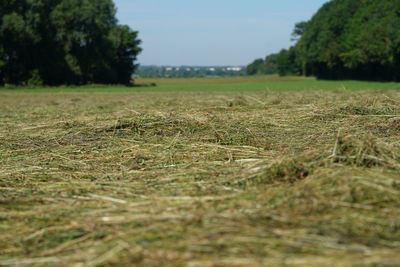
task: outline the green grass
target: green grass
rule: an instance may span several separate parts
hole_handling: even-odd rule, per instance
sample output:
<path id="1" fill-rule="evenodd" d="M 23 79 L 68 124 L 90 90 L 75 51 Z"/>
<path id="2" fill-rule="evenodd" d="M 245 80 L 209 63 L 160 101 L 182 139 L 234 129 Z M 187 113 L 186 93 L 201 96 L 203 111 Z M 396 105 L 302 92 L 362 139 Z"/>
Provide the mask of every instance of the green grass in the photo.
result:
<path id="1" fill-rule="evenodd" d="M 167 79 L 169 78 L 139 79 L 136 82 L 137 86 L 129 87 L 124 86 L 102 85 L 74 86 L 48 87 L 31 88 L 25 87 L 9 87 L 0 88 L 0 92 L 8 92 L 12 91 L 25 92 L 204 92 L 214 92 L 235 91 L 239 92 L 254 91 L 263 91 L 267 90 L 278 91 L 318 90 L 332 90 L 340 88 L 344 88 L 350 90 L 365 90 L 369 89 L 376 90 L 400 89 L 400 83 L 390 83 L 354 81 L 319 81 L 312 78 L 294 77 L 262 76 L 255 77 L 201 78 L 181 78 Z"/>
<path id="2" fill-rule="evenodd" d="M 332 84 L 331 90 L 322 86 L 314 90 L 281 90 L 198 92 L 109 92 L 111 87 L 103 87 L 107 92 L 73 92 L 84 88 L 71 88 L 69 92 L 0 91 L 0 266 L 279 266 L 289 265 L 314 266 L 396 266 L 400 260 L 400 91 L 384 88 L 387 84 L 376 84 L 376 90 L 349 90 L 348 86 L 373 85 L 368 83 L 349 82 L 344 89 L 339 83 L 311 81 L 285 82 L 280 84 Z M 208 81 L 200 80 L 190 86 L 206 87 Z M 224 81 L 209 86 L 230 86 L 234 81 Z"/>

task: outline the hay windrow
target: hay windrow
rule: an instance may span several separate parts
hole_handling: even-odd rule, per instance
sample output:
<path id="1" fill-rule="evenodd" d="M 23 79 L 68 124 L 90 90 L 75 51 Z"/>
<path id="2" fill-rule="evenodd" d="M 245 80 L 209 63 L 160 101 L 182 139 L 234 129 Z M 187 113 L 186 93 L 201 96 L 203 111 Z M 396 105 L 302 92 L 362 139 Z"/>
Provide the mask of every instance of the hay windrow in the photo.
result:
<path id="1" fill-rule="evenodd" d="M 397 143 L 390 146 L 388 144 L 380 143 L 373 137 L 369 135 L 362 135 L 358 136 L 350 135 L 345 136 L 338 136 L 333 153 L 331 157 L 334 162 L 352 166 L 371 168 L 374 167 L 381 167 L 393 169 L 399 169 L 400 165 L 400 148 Z"/>
<path id="2" fill-rule="evenodd" d="M 397 106 L 391 105 L 380 106 L 380 107 L 364 105 L 358 105 L 350 104 L 352 105 L 347 105 L 342 107 L 338 109 L 338 113 L 349 115 L 378 115 L 376 116 L 383 115 L 394 115 L 399 114 L 399 110 Z"/>
<path id="3" fill-rule="evenodd" d="M 395 266 L 400 260 L 400 191 L 399 150 L 396 114 L 400 96 L 399 91 L 351 91 L 342 89 L 334 91 L 288 91 L 197 93 L 34 93 L 0 93 L 0 265 L 9 266 L 161 266 L 257 266 L 294 264 L 308 266 L 334 265 L 343 266 L 359 265 Z"/>
<path id="4" fill-rule="evenodd" d="M 258 168 L 263 171 L 257 171 L 257 174 L 252 176 L 248 181 L 250 185 L 257 184 L 275 184 L 288 183 L 292 184 L 302 180 L 309 176 L 312 172 L 314 167 L 313 163 L 305 161 L 304 158 L 283 158 L 270 164 L 266 167 Z"/>

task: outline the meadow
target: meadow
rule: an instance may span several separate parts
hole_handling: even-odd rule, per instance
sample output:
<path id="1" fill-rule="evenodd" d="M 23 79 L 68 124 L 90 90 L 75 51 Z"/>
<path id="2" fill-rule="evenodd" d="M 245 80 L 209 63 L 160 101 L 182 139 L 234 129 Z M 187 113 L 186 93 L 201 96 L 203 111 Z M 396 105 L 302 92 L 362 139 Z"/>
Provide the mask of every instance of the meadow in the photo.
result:
<path id="1" fill-rule="evenodd" d="M 230 78 L 137 80 L 137 87 L 88 86 L 84 87 L 2 88 L 0 94 L 0 266 L 285 266 L 396 266 L 400 259 L 400 85 L 395 83 L 372 83 L 353 81 L 330 82 L 305 79 L 267 77 L 245 78 Z"/>
<path id="2" fill-rule="evenodd" d="M 297 77 L 280 77 L 277 75 L 266 75 L 264 76 L 216 77 L 196 78 L 141 78 L 135 79 L 134 86 L 96 85 L 77 86 L 39 87 L 31 87 L 27 86 L 23 87 L 8 86 L 0 88 L 0 92 L 61 92 L 157 92 L 223 92 L 274 91 L 289 91 L 312 90 L 334 90 L 339 88 L 351 90 L 377 90 L 400 89 L 400 83 L 388 82 L 384 82 L 344 81 L 324 81 L 313 78 Z"/>

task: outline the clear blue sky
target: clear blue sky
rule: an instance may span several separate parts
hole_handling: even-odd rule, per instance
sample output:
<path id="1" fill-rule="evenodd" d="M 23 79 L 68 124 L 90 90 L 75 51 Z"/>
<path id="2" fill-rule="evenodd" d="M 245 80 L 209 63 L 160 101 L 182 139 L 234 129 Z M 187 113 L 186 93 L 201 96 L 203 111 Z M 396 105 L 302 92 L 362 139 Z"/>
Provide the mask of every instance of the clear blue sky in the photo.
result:
<path id="1" fill-rule="evenodd" d="M 282 48 L 287 48 L 291 45 L 290 36 L 296 22 L 307 20 L 328 0 L 203 0 L 114 0 L 118 10 L 117 15 L 120 23 L 129 25 L 133 29 L 139 31 L 139 37 L 142 41 L 143 51 L 139 57 L 139 64 L 145 65 L 246 65 L 257 58 L 263 57 L 270 53 L 277 52 Z"/>

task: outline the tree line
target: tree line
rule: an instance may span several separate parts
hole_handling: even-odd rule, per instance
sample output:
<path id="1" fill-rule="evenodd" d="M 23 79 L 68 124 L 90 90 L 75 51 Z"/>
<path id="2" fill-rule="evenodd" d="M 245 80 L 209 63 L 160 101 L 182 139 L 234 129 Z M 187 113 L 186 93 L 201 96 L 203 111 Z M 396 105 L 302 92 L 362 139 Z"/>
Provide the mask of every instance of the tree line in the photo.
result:
<path id="1" fill-rule="evenodd" d="M 296 24 L 292 37 L 297 42 L 289 49 L 283 49 L 279 53 L 270 55 L 263 59 L 256 60 L 247 67 L 248 75 L 275 73 L 282 75 L 298 75 L 315 76 L 320 79 L 348 79 L 394 81 L 400 81 L 400 0 L 362 0 L 358 1 L 348 0 L 332 0 L 323 6 L 309 21 Z"/>
<path id="2" fill-rule="evenodd" d="M 39 85 L 45 84 L 50 85 L 100 83 L 129 83 L 133 72 L 136 68 L 135 60 L 141 50 L 137 32 L 124 25 L 119 25 L 116 16 L 116 9 L 112 0 L 9 0 L 0 2 L 0 84 Z"/>

